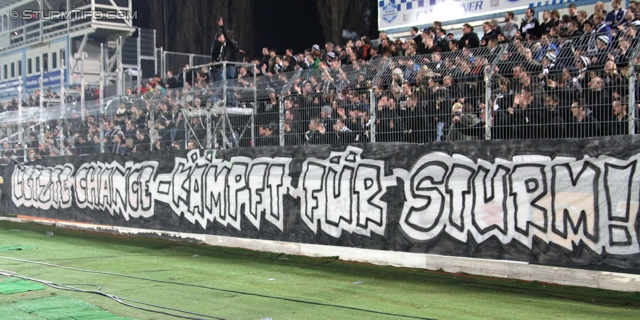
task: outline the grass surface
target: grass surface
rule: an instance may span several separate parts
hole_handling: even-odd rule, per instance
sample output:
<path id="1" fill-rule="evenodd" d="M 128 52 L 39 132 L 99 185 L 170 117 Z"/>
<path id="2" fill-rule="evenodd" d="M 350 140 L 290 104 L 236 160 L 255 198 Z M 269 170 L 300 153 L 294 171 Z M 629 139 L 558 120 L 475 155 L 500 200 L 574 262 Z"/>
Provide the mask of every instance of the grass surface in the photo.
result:
<path id="1" fill-rule="evenodd" d="M 92 284 L 101 286 L 103 292 L 126 298 L 226 319 L 418 319 L 422 318 L 455 319 L 634 319 L 640 318 L 640 293 L 628 293 L 461 275 L 350 263 L 329 259 L 317 259 L 168 241 L 159 239 L 124 237 L 63 229 L 40 225 L 0 221 L 0 248 L 21 245 L 31 249 L 0 252 L 0 268 L 16 272 L 20 275 L 65 284 Z M 138 319 L 167 319 L 171 317 L 133 309 L 102 296 L 48 289 L 0 297 L 0 303 L 57 295 L 64 295 L 88 302 L 119 316 Z M 123 274 L 129 277 L 85 272 L 10 260 L 1 258 L 6 257 L 43 262 L 69 267 Z"/>

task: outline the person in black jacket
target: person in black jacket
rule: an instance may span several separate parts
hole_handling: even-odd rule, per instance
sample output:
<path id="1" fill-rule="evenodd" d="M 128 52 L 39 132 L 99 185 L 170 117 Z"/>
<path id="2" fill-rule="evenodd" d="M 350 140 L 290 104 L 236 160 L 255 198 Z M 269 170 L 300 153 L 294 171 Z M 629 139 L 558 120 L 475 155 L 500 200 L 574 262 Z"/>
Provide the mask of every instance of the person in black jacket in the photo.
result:
<path id="1" fill-rule="evenodd" d="M 521 35 L 525 38 L 532 35 L 536 37 L 537 40 L 540 36 L 539 29 L 539 21 L 535 17 L 535 12 L 533 8 L 528 8 L 525 13 L 525 17 L 522 21 L 520 28 Z"/>
<path id="2" fill-rule="evenodd" d="M 569 131 L 569 136 L 575 138 L 583 138 L 596 137 L 600 136 L 600 124 L 597 119 L 593 116 L 591 111 L 587 109 L 576 99 L 573 103 L 571 107 L 571 112 L 573 116 L 573 122 L 570 130 Z"/>
<path id="3" fill-rule="evenodd" d="M 279 137 L 274 133 L 274 129 L 271 124 L 269 125 L 261 125 L 259 128 L 259 135 L 258 142 L 257 146 L 261 147 L 268 146 L 279 146 Z"/>
<path id="4" fill-rule="evenodd" d="M 224 23 L 221 16 L 218 21 L 221 32 L 217 34 L 210 50 L 210 65 L 209 76 L 213 82 L 215 82 L 223 80 L 223 69 L 222 65 L 214 64 L 226 61 L 230 61 L 233 62 L 239 50 L 236 42 L 231 39 L 224 28 Z M 226 65 L 226 79 L 231 80 L 236 79 L 237 73 L 234 65 Z M 233 91 L 234 90 L 229 90 L 227 94 L 227 98 L 233 105 L 237 100 Z"/>
<path id="5" fill-rule="evenodd" d="M 217 34 L 214 41 L 211 46 L 210 53 L 210 65 L 212 65 L 209 74 L 212 81 L 222 81 L 222 69 L 220 65 L 214 66 L 212 64 L 225 61 L 231 61 L 235 51 L 234 44 L 228 36 L 224 27 L 223 19 L 220 17 L 217 24 L 220 26 L 221 32 Z M 234 79 L 236 75 L 229 74 L 230 68 L 227 68 L 227 79 Z"/>
<path id="6" fill-rule="evenodd" d="M 477 33 L 473 32 L 473 28 L 470 24 L 466 23 L 468 24 L 464 24 L 462 29 L 463 31 L 463 35 L 460 39 L 458 43 L 458 48 L 461 50 L 466 47 L 469 48 L 475 48 L 479 47 L 480 43 Z"/>

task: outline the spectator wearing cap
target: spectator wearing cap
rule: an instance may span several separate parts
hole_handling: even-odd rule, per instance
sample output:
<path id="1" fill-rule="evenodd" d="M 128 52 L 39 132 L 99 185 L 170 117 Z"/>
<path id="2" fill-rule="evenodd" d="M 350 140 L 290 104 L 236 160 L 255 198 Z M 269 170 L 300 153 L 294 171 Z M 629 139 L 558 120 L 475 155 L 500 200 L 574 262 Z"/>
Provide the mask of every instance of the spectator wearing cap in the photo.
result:
<path id="1" fill-rule="evenodd" d="M 458 43 L 458 46 L 461 51 L 462 49 L 463 48 L 475 48 L 479 47 L 480 43 L 480 41 L 477 34 L 473 31 L 473 27 L 471 25 L 467 23 L 468 24 L 464 24 L 462 29 L 463 31 L 463 35 L 460 39 Z"/>
<path id="2" fill-rule="evenodd" d="M 335 56 L 337 52 L 335 46 L 332 42 L 327 42 L 325 45 L 325 49 L 323 50 L 323 54 L 325 58 L 327 57 L 329 53 L 333 53 L 334 55 Z"/>
<path id="3" fill-rule="evenodd" d="M 530 36 L 535 36 L 536 39 L 539 38 L 539 21 L 535 17 L 535 12 L 533 8 L 527 8 L 525 12 L 525 16 L 522 21 L 519 29 L 522 36 L 526 39 L 532 37 Z"/>
<path id="4" fill-rule="evenodd" d="M 596 39 L 596 43 L 597 51 L 592 55 L 591 60 L 591 65 L 594 70 L 599 70 L 603 69 L 605 64 L 608 59 L 608 54 L 610 53 L 609 46 L 609 37 L 606 35 L 599 35 Z"/>
<path id="5" fill-rule="evenodd" d="M 607 14 L 605 20 L 605 24 L 612 28 L 618 28 L 616 27 L 622 23 L 623 23 L 625 15 L 625 9 L 621 8 L 621 0 L 612 0 L 611 3 L 613 10 Z"/>
<path id="6" fill-rule="evenodd" d="M 590 81 L 590 73 L 588 72 L 588 68 L 590 64 L 590 59 L 586 56 L 580 56 L 575 62 L 574 66 L 575 66 L 576 75 L 570 80 L 577 84 L 579 88 L 587 88 Z"/>
<path id="7" fill-rule="evenodd" d="M 541 62 L 542 68 L 542 72 L 543 76 L 552 75 L 556 74 L 562 71 L 555 67 L 557 59 L 557 58 L 556 54 L 552 51 L 548 51 L 543 58 Z"/>
<path id="8" fill-rule="evenodd" d="M 321 108 L 320 119 L 325 128 L 331 128 L 333 124 L 333 119 L 332 115 L 334 114 L 334 110 L 331 106 L 327 105 L 326 105 Z"/>

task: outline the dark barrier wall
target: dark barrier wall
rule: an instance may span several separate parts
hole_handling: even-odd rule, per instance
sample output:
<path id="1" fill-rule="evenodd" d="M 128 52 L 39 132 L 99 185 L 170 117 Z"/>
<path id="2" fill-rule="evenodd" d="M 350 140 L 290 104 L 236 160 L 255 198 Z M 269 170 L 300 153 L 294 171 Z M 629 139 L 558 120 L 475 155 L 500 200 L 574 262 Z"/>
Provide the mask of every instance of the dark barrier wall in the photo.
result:
<path id="1" fill-rule="evenodd" d="M 426 145 L 386 144 L 240 149 L 225 151 L 203 151 L 137 154 L 124 156 L 106 154 L 68 158 L 52 158 L 27 165 L 12 166 L 7 169 L 3 193 L 5 212 L 82 222 L 259 239 L 482 258 L 516 260 L 550 265 L 622 268 L 634 272 L 640 271 L 640 248 L 638 238 L 638 212 L 640 200 L 639 137 L 626 136 L 600 139 L 533 142 L 527 141 L 474 141 Z"/>

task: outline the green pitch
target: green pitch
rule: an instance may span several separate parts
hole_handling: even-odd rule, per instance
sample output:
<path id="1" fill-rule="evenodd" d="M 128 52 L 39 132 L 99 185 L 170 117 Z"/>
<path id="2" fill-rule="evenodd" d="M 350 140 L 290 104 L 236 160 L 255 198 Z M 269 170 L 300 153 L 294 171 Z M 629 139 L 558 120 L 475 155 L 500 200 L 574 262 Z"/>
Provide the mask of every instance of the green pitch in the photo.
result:
<path id="1" fill-rule="evenodd" d="M 0 248 L 10 248 L 0 251 L 0 269 L 23 276 L 72 286 L 86 290 L 95 290 L 98 285 L 103 293 L 177 310 L 163 309 L 140 304 L 135 305 L 192 318 L 258 319 L 461 319 L 635 319 L 640 315 L 640 293 L 627 293 L 452 274 L 341 262 L 331 258 L 317 259 L 177 242 L 159 239 L 117 236 L 56 228 L 47 226 L 0 221 Z M 0 304 L 56 296 L 80 300 L 96 306 L 114 315 L 134 319 L 168 319 L 172 317 L 131 308 L 101 295 L 59 290 L 48 287 L 42 290 L 0 296 Z M 52 265 L 37 264 L 32 261 L 48 263 Z"/>

